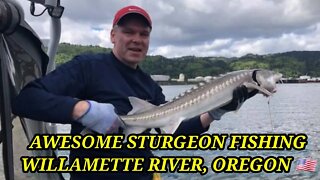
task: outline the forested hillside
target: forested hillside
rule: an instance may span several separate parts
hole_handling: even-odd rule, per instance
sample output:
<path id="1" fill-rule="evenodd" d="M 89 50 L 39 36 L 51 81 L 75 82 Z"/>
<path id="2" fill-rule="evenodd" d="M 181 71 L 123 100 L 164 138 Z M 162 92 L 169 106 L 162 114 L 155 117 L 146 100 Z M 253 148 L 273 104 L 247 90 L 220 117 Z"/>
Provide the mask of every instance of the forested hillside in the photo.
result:
<path id="1" fill-rule="evenodd" d="M 236 70 L 245 69 L 261 68 L 274 70 L 283 73 L 285 77 L 298 77 L 301 75 L 308 75 L 316 77 L 320 77 L 320 51 L 294 51 L 288 52 L 265 55 L 259 55 L 249 54 L 238 58 L 212 57 L 202 57 L 188 56 L 176 58 L 167 58 L 159 55 L 157 56 L 148 56 L 141 66 L 145 71 L 151 74 L 162 74 L 169 75 L 172 77 L 177 77 L 180 73 L 184 73 L 189 78 L 199 76 L 216 75 L 227 72 Z M 71 59 L 76 55 L 84 53 L 97 53 L 110 52 L 111 49 L 104 48 L 97 46 L 90 46 L 74 45 L 63 43 L 59 45 L 56 61 L 58 65 Z"/>

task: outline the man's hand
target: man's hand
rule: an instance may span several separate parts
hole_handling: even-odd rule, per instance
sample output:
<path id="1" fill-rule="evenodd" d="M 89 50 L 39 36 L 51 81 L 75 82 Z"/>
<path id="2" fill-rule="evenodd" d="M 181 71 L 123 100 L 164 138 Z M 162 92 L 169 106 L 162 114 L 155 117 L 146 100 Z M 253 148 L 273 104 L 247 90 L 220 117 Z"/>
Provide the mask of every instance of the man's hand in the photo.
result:
<path id="1" fill-rule="evenodd" d="M 208 112 L 208 113 L 213 120 L 220 120 L 222 116 L 223 115 L 228 112 L 233 111 L 234 111 L 240 108 L 243 103 L 248 99 L 252 97 L 258 93 L 258 90 L 253 90 L 253 91 L 249 93 L 247 88 L 245 88 L 247 87 L 243 85 L 238 87 L 233 91 L 233 97 L 230 103 L 217 109 L 214 109 Z"/>
<path id="2" fill-rule="evenodd" d="M 115 109 L 113 105 L 108 103 L 99 103 L 95 101 L 85 101 L 87 103 L 88 107 L 85 113 L 83 113 L 81 117 L 75 118 L 76 117 L 74 114 L 74 118 L 84 126 L 89 129 L 98 133 L 105 134 L 110 134 L 119 132 L 120 127 L 124 128 L 125 126 L 124 124 L 117 114 L 116 114 L 114 109 Z M 84 101 L 81 101 L 78 103 L 82 103 L 82 107 L 84 107 Z M 77 105 L 80 106 L 81 104 Z M 75 109 L 74 112 L 76 112 Z"/>

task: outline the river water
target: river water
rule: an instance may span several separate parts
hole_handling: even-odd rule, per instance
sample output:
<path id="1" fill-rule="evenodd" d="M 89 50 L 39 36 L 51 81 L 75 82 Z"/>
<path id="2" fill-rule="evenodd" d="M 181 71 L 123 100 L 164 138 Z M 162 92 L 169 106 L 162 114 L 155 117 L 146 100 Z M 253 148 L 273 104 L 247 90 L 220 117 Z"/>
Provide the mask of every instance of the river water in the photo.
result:
<path id="1" fill-rule="evenodd" d="M 204 158 L 205 164 L 209 169 L 208 174 L 203 176 L 199 174 L 168 173 L 163 175 L 164 179 L 243 179 L 316 179 L 320 179 L 319 166 L 319 161 L 315 172 L 296 171 L 297 159 L 308 157 L 318 161 L 320 160 L 320 83 L 310 83 L 306 84 L 278 84 L 276 93 L 269 99 L 259 94 L 252 98 L 246 101 L 237 113 L 226 113 L 221 120 L 213 122 L 208 132 L 211 134 L 216 133 L 220 134 L 223 133 L 227 134 L 238 133 L 260 134 L 264 133 L 277 134 L 296 134 L 303 133 L 308 136 L 308 143 L 305 149 L 301 151 L 295 150 L 286 150 L 282 151 L 268 150 L 242 151 L 219 150 L 193 151 L 158 151 L 154 154 L 161 156 L 171 156 L 175 155 L 180 156 L 200 156 Z M 212 160 L 218 156 L 260 156 L 264 157 L 271 156 L 293 156 L 294 160 L 289 173 L 222 173 L 214 173 L 210 168 Z M 164 86 L 163 88 L 168 100 L 179 92 L 190 87 L 187 86 Z"/>
<path id="2" fill-rule="evenodd" d="M 277 134 L 296 134 L 303 133 L 308 136 L 308 143 L 305 149 L 300 151 L 296 150 L 286 150 L 282 151 L 266 150 L 245 151 L 215 150 L 179 151 L 153 151 L 156 156 L 200 156 L 204 158 L 205 164 L 208 168 L 208 173 L 203 176 L 198 173 L 163 173 L 161 178 L 170 180 L 185 179 L 276 179 L 320 179 L 319 166 L 319 161 L 315 172 L 295 171 L 297 159 L 307 157 L 320 161 L 320 83 L 308 83 L 306 84 L 278 84 L 277 91 L 271 98 L 267 98 L 259 94 L 252 98 L 246 101 L 237 113 L 226 113 L 221 120 L 213 122 L 207 133 L 212 134 L 219 134 L 246 133 L 251 134 L 255 133 L 260 134 L 264 133 Z M 212 160 L 218 156 L 260 156 L 264 157 L 273 156 L 293 156 L 294 160 L 289 173 L 215 173 L 210 168 Z M 178 94 L 192 87 L 191 85 L 183 85 L 181 86 L 162 86 L 167 99 L 169 100 Z M 68 132 L 70 126 L 58 125 L 59 132 Z M 3 173 L 0 173 L 0 179 L 3 179 Z M 0 172 L 4 169 L 0 165 Z"/>

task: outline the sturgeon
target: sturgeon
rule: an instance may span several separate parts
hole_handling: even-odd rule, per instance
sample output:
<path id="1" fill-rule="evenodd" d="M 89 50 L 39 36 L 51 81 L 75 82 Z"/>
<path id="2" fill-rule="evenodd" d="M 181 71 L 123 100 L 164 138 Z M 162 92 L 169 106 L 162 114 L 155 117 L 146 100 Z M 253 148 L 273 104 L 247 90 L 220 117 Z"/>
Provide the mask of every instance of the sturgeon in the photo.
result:
<path id="1" fill-rule="evenodd" d="M 186 120 L 206 112 L 223 106 L 229 103 L 233 97 L 233 91 L 239 86 L 244 85 L 247 87 L 249 92 L 256 89 L 265 96 L 270 96 L 276 92 L 276 84 L 281 78 L 283 74 L 267 70 L 241 70 L 231 72 L 214 79 L 209 82 L 203 83 L 188 90 L 172 100 L 160 106 L 156 106 L 138 98 L 134 97 L 129 97 L 129 100 L 133 108 L 128 114 L 120 117 L 126 126 L 124 133 L 126 135 L 140 133 L 149 128 L 160 128 L 165 133 L 173 134 L 182 121 Z"/>

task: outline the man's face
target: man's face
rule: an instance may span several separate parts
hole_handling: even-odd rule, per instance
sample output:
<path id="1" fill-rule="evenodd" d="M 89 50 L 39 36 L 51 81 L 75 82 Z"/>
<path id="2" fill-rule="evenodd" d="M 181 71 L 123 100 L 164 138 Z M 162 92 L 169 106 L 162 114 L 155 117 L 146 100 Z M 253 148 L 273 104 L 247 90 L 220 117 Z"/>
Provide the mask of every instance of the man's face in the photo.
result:
<path id="1" fill-rule="evenodd" d="M 145 59 L 149 47 L 149 43 L 151 28 L 147 26 L 144 22 L 138 19 L 131 18 L 127 20 L 120 26 L 115 26 L 111 32 L 111 41 L 114 45 L 113 52 L 119 60 L 133 68 L 137 67 L 138 63 Z"/>

